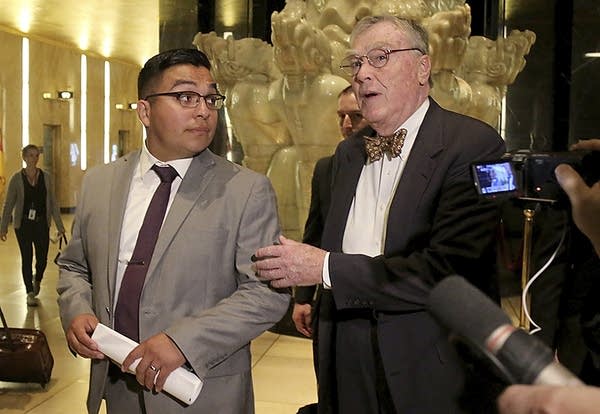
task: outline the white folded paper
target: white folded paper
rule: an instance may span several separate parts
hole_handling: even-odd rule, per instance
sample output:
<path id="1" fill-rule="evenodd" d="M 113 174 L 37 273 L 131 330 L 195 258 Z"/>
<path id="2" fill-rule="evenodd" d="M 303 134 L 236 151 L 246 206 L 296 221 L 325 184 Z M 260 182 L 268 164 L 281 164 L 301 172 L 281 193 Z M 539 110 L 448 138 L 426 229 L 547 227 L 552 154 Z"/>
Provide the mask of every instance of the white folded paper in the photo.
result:
<path id="1" fill-rule="evenodd" d="M 100 351 L 114 362 L 120 365 L 126 357 L 138 344 L 134 341 L 111 329 L 104 325 L 99 323 L 93 333 L 92 338 L 98 345 Z M 163 390 L 186 404 L 191 405 L 197 398 L 202 388 L 203 384 L 201 380 L 194 374 L 181 367 L 179 367 L 170 374 L 167 378 L 164 385 Z M 129 368 L 129 373 L 134 373 L 140 359 L 137 359 Z"/>

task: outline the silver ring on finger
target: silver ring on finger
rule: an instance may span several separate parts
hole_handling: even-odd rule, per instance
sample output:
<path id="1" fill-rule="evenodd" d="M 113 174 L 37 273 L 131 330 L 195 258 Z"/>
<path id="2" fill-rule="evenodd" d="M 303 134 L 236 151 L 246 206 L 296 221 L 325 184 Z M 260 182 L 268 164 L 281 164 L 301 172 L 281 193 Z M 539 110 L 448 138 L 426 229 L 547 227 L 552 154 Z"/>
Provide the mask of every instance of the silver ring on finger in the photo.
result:
<path id="1" fill-rule="evenodd" d="M 158 372 L 158 368 L 151 364 L 149 367 L 149 369 L 156 372 L 157 370 Z"/>

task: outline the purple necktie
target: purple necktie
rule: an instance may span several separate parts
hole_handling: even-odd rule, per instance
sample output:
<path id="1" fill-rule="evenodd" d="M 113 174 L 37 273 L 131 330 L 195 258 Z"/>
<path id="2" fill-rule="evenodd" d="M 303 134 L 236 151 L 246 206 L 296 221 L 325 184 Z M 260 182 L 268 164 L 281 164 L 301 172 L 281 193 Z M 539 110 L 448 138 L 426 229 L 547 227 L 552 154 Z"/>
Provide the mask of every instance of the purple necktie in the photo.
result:
<path id="1" fill-rule="evenodd" d="M 133 253 L 124 273 L 115 310 L 115 329 L 124 335 L 137 342 L 139 341 L 139 304 L 141 293 L 145 278 L 167 207 L 170 194 L 171 184 L 178 175 L 177 171 L 171 166 L 162 167 L 155 164 L 151 168 L 159 177 L 161 181 L 151 200 L 138 235 Z"/>

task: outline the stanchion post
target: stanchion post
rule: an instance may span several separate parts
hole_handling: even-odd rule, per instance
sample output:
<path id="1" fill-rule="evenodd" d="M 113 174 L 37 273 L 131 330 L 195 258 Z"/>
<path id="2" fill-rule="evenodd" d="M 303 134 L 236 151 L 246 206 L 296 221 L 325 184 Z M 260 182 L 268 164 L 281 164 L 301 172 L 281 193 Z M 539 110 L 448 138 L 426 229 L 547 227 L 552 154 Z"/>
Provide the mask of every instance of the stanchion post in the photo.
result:
<path id="1" fill-rule="evenodd" d="M 521 281 L 521 294 L 524 290 L 529 280 L 529 273 L 532 245 L 532 238 L 535 210 L 526 208 L 523 211 L 524 220 L 523 243 L 522 268 Z M 530 296 L 526 295 L 525 301 L 521 303 L 519 327 L 527 331 L 530 329 L 529 321 L 526 316 L 525 309 L 529 310 Z"/>

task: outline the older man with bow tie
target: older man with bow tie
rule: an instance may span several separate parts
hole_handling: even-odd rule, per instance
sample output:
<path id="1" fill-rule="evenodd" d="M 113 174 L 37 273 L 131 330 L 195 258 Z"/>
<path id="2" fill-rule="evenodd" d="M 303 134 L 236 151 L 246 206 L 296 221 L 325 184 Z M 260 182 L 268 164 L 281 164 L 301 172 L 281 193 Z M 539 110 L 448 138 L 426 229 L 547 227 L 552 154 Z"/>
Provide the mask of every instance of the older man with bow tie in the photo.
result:
<path id="1" fill-rule="evenodd" d="M 491 127 L 474 119 L 445 110 L 429 97 L 431 64 L 425 30 L 414 22 L 389 16 L 370 16 L 357 23 L 350 40 L 352 50 L 340 65 L 348 72 L 363 115 L 373 129 L 366 138 L 355 136 L 339 143 L 333 161 L 331 205 L 325 222 L 320 249 L 281 237 L 279 245 L 263 247 L 256 252 L 255 267 L 259 277 L 275 287 L 300 286 L 323 283 L 326 288 L 318 314 L 319 362 L 319 386 L 334 392 L 319 394 L 319 413 L 462 413 L 457 400 L 465 380 L 461 365 L 443 330 L 426 311 L 428 292 L 440 279 L 452 274 L 460 274 L 493 296 L 498 294 L 494 271 L 495 256 L 493 243 L 497 212 L 495 206 L 477 196 L 469 171 L 472 161 L 499 158 L 505 151 L 503 140 Z"/>

